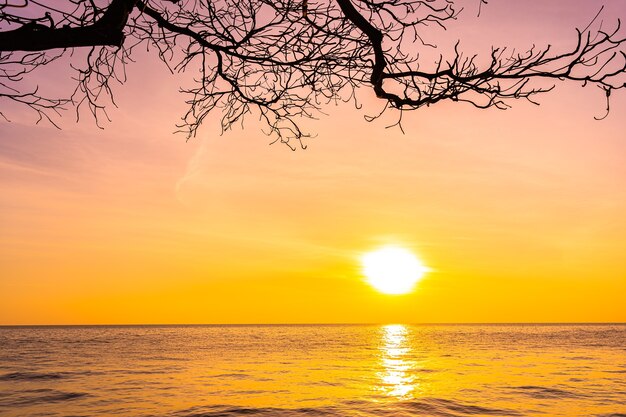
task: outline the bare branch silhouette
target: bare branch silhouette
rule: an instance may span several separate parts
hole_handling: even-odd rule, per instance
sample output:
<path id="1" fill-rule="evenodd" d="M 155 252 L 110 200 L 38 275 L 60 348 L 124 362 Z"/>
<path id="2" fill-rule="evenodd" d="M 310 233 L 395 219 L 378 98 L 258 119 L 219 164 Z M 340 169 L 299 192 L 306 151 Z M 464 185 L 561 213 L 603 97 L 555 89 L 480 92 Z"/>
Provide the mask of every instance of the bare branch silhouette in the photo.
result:
<path id="1" fill-rule="evenodd" d="M 260 119 L 277 141 L 304 146 L 302 140 L 308 135 L 300 129 L 299 119 L 317 117 L 329 102 L 353 102 L 357 108 L 356 90 L 369 87 L 385 104 L 383 111 L 397 110 L 400 129 L 402 113 L 447 100 L 469 103 L 480 108 L 508 108 L 514 100 L 522 99 L 536 104 L 535 95 L 550 91 L 558 82 L 577 82 L 583 85 L 594 85 L 603 90 L 607 101 L 605 118 L 610 110 L 611 91 L 626 87 L 626 42 L 618 19 L 611 30 L 603 30 L 599 12 L 583 30 L 576 30 L 570 51 L 557 52 L 550 46 L 543 48 L 532 45 L 524 52 L 493 46 L 488 57 L 464 54 L 460 40 L 451 51 L 441 52 L 434 66 L 419 56 L 418 48 L 437 50 L 437 43 L 423 35 L 426 27 L 443 28 L 461 12 L 451 0 L 221 0 L 206 2 L 171 0 L 69 0 L 61 4 L 49 0 L 0 0 L 0 97 L 29 106 L 42 118 L 52 121 L 50 115 L 65 107 L 87 108 L 97 121 L 107 117 L 105 105 L 113 102 L 113 85 L 126 81 L 125 66 L 132 62 L 132 51 L 139 45 L 153 49 L 172 72 L 198 71 L 194 86 L 186 89 L 188 109 L 179 126 L 189 137 L 194 136 L 208 115 L 221 110 L 221 128 L 227 130 L 250 114 Z M 77 83 L 74 92 L 67 99 L 45 99 L 36 87 L 26 88 L 24 83 L 35 69 L 46 66 L 63 56 L 71 60 Z M 479 0 L 480 9 L 488 2 Z M 381 113 L 366 119 L 375 120 Z"/>

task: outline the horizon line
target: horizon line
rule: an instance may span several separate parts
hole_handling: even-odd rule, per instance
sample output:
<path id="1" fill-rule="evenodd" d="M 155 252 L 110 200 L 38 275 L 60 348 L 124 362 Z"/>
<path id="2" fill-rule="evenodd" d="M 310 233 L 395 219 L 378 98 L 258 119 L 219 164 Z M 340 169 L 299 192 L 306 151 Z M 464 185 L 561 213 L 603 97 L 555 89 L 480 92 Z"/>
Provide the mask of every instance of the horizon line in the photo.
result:
<path id="1" fill-rule="evenodd" d="M 0 328 L 33 327 L 235 327 L 290 326 L 377 326 L 396 325 L 419 326 L 441 326 L 445 325 L 454 326 L 475 326 L 482 325 L 486 326 L 527 325 L 543 325 L 547 326 L 570 325 L 626 325 L 625 321 L 611 322 L 576 322 L 571 322 L 415 322 L 411 323 L 391 322 L 348 322 L 326 323 L 321 322 L 275 323 L 107 323 L 81 323 L 65 324 L 61 323 L 55 324 L 0 324 Z"/>

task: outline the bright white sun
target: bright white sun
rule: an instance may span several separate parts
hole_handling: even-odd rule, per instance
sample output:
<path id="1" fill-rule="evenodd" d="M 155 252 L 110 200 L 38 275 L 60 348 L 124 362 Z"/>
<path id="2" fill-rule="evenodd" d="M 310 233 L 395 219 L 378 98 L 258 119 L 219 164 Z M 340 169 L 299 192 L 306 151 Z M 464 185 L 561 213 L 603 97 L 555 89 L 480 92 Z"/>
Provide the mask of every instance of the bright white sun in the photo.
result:
<path id="1" fill-rule="evenodd" d="M 370 284 L 379 291 L 386 294 L 405 294 L 411 291 L 415 285 L 423 276 L 428 270 L 412 252 L 406 249 L 395 246 L 387 246 L 365 254 L 361 258 L 363 272 Z"/>

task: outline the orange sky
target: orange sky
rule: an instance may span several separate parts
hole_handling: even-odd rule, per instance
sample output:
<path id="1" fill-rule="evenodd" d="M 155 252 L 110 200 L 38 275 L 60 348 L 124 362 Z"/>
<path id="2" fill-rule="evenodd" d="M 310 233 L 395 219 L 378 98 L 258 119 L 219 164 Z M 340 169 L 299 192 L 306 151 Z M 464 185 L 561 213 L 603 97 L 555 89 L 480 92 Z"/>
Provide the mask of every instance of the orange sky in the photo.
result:
<path id="1" fill-rule="evenodd" d="M 397 129 L 385 129 L 387 121 L 363 122 L 363 112 L 346 107 L 329 107 L 330 116 L 307 124 L 317 135 L 307 150 L 293 152 L 261 135 L 254 122 L 220 137 L 210 122 L 197 138 L 185 143 L 184 137 L 170 133 L 185 107 L 176 91 L 180 82 L 148 58 L 129 68 L 129 85 L 116 91 L 119 109 L 111 111 L 113 121 L 100 131 L 88 120 L 75 125 L 68 112 L 61 131 L 45 125 L 34 126 L 28 117 L 14 111 L 11 123 L 0 122 L 0 324 L 105 323 L 205 323 L 626 321 L 623 296 L 626 292 L 626 94 L 614 93 L 611 115 L 603 122 L 592 119 L 603 112 L 602 92 L 565 86 L 541 98 L 542 106 L 519 103 L 508 111 L 483 111 L 449 102 L 405 116 L 405 136 Z M 366 285 L 357 261 L 361 254 L 389 242 L 413 249 L 431 270 L 410 295 L 384 296 Z M 571 26 L 587 21 L 581 15 L 549 9 L 541 16 L 556 25 L 545 32 L 561 40 L 572 34 Z"/>

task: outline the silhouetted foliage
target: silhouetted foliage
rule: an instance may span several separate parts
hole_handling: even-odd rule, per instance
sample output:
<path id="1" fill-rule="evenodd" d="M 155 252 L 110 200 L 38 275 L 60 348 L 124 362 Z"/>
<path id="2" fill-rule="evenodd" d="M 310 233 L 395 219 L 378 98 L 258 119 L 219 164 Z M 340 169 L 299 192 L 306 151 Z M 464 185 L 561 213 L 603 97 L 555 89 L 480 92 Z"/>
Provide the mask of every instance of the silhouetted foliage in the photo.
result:
<path id="1" fill-rule="evenodd" d="M 523 52 L 493 46 L 489 57 L 463 54 L 459 41 L 449 55 L 442 53 L 428 63 L 420 58 L 419 48 L 435 48 L 433 41 L 423 38 L 423 28 L 433 25 L 443 27 L 460 14 L 452 0 L 244 0 L 187 1 L 181 0 L 69 0 L 62 2 L 47 0 L 0 0 L 0 96 L 25 105 L 52 122 L 50 115 L 67 106 L 87 107 L 96 119 L 106 116 L 104 104 L 112 99 L 112 80 L 125 81 L 124 66 L 130 62 L 134 48 L 148 44 L 172 71 L 198 70 L 195 86 L 186 90 L 189 108 L 180 127 L 192 137 L 208 115 L 220 109 L 222 129 L 228 129 L 249 113 L 257 114 L 279 141 L 301 140 L 306 135 L 297 124 L 300 117 L 313 118 L 331 101 L 352 101 L 359 108 L 355 93 L 361 87 L 371 88 L 386 104 L 383 111 L 391 109 L 398 111 L 398 125 L 404 112 L 446 100 L 466 102 L 481 108 L 508 108 L 512 100 L 523 99 L 534 102 L 534 96 L 552 89 L 553 84 L 538 83 L 534 80 L 569 81 L 595 85 L 603 90 L 607 99 L 607 114 L 611 90 L 625 88 L 623 75 L 626 71 L 625 39 L 621 37 L 619 19 L 611 30 L 603 30 L 597 15 L 586 28 L 577 31 L 577 38 L 568 52 L 558 52 L 534 46 Z M 75 54 L 72 60 L 77 82 L 75 90 L 68 99 L 52 99 L 41 96 L 36 88 L 25 91 L 22 82 L 37 68 L 70 54 Z"/>

